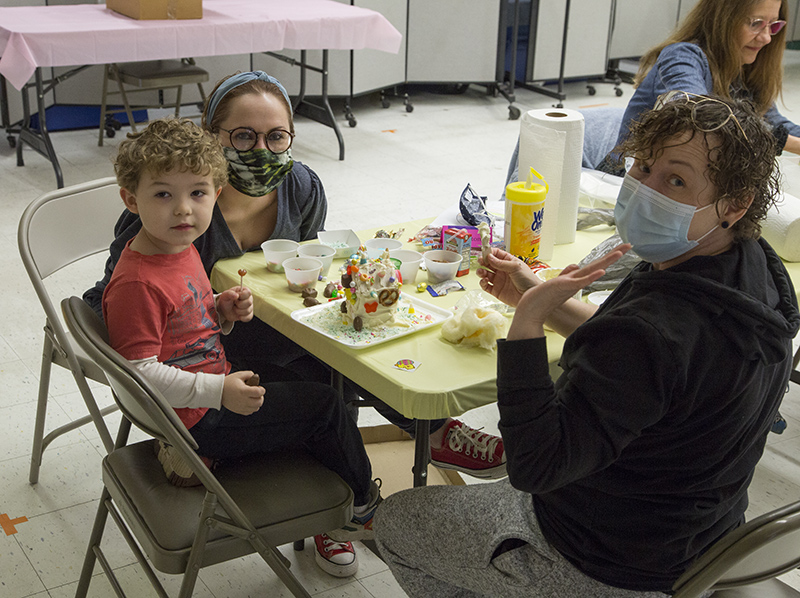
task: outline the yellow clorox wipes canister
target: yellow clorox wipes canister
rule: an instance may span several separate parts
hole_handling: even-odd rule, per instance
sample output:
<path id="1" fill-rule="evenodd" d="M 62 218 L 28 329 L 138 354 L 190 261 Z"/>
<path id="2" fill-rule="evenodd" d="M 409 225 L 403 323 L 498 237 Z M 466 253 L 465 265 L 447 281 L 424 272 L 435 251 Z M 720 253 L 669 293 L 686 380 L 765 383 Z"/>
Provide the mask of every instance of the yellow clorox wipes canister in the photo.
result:
<path id="1" fill-rule="evenodd" d="M 509 184 L 506 189 L 505 216 L 505 231 L 504 235 L 506 248 L 508 252 L 524 260 L 537 258 L 539 254 L 539 249 L 546 197 L 549 187 L 540 174 L 531 168 L 527 182 L 517 182 Z M 533 182 L 534 176 L 544 184 Z"/>

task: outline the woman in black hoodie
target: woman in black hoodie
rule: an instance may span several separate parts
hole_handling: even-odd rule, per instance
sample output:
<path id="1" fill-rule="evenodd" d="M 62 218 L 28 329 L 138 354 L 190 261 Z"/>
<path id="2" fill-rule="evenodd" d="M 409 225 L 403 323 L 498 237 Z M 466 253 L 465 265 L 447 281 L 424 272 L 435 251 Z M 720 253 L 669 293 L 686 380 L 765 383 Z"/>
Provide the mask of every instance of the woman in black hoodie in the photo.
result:
<path id="1" fill-rule="evenodd" d="M 774 139 L 752 107 L 740 102 L 680 93 L 663 96 L 656 109 L 643 116 L 617 151 L 634 159 L 619 195 L 615 212 L 619 233 L 626 244 L 585 268 L 567 267 L 561 276 L 540 285 L 520 261 L 496 249 L 479 272 L 484 289 L 517 308 L 507 339 L 498 342 L 498 402 L 508 462 L 509 482 L 469 487 L 416 489 L 390 497 L 376 514 L 376 539 L 397 580 L 410 596 L 504 596 L 614 597 L 663 596 L 701 553 L 744 520 L 748 487 L 787 384 L 792 365 L 792 341 L 800 323 L 795 292 L 780 259 L 760 236 L 760 223 L 777 194 Z M 598 309 L 568 297 L 597 278 L 631 246 L 643 260 Z M 555 383 L 549 378 L 544 323 L 567 337 L 560 364 L 564 372 Z M 429 531 L 448 526 L 452 529 L 446 543 Z"/>

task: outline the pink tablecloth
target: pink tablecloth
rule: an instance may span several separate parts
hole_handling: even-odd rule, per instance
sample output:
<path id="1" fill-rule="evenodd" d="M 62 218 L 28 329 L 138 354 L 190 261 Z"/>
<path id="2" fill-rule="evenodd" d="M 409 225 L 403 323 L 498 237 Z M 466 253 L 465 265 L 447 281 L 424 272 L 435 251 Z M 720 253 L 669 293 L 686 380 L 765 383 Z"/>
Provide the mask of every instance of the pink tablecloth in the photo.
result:
<path id="1" fill-rule="evenodd" d="M 28 81 L 37 67 L 69 66 L 175 58 L 241 54 L 288 49 L 359 49 L 368 48 L 397 53 L 402 35 L 378 12 L 329 0 L 203 0 L 203 19 L 144 21 L 131 19 L 96 4 L 50 6 L 0 7 L 0 73 L 19 90 Z"/>

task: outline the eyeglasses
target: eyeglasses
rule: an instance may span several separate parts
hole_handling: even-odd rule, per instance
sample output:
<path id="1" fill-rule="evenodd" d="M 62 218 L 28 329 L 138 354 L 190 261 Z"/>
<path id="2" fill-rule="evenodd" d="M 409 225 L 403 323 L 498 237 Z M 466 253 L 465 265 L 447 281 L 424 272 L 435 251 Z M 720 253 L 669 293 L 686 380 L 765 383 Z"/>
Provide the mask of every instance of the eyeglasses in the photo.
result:
<path id="1" fill-rule="evenodd" d="M 257 144 L 259 135 L 263 135 L 268 150 L 275 154 L 280 154 L 288 150 L 291 146 L 295 135 L 283 129 L 277 128 L 265 133 L 260 133 L 248 127 L 239 127 L 232 130 L 224 129 L 220 127 L 221 131 L 229 132 L 230 137 L 230 144 L 238 151 L 249 151 Z"/>
<path id="2" fill-rule="evenodd" d="M 698 131 L 707 132 L 711 132 L 719 130 L 723 127 L 732 119 L 735 123 L 749 147 L 750 144 L 749 140 L 741 124 L 730 106 L 724 102 L 716 99 L 688 92 L 673 90 L 659 96 L 655 102 L 654 110 L 659 110 L 671 102 L 676 101 L 684 101 L 692 106 L 691 115 L 692 121 Z M 718 122 L 714 122 L 708 123 L 706 118 L 699 121 L 697 117 L 697 107 L 708 102 L 724 106 L 727 110 L 727 115 L 722 115 Z"/>
<path id="3" fill-rule="evenodd" d="M 748 26 L 751 33 L 758 36 L 766 27 L 771 36 L 773 36 L 780 32 L 786 24 L 786 20 L 777 20 L 769 22 L 763 19 L 757 18 L 750 18 Z"/>

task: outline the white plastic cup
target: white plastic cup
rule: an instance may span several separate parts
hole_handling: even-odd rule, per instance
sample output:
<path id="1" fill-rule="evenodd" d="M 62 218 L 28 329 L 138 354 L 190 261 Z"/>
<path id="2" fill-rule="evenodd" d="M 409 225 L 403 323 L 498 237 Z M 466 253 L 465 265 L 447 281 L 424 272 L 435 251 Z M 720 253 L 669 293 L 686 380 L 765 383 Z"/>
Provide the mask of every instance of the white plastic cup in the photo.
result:
<path id="1" fill-rule="evenodd" d="M 402 278 L 403 284 L 414 284 L 415 282 L 419 267 L 423 260 L 423 255 L 417 251 L 404 249 L 390 250 L 390 258 L 398 259 L 401 263 L 399 270 Z"/>
<path id="2" fill-rule="evenodd" d="M 321 276 L 327 277 L 334 257 L 336 253 L 335 249 L 327 245 L 319 243 L 313 244 L 306 244 L 298 246 L 298 255 L 301 257 L 312 257 L 320 260 L 322 264 Z"/>
<path id="3" fill-rule="evenodd" d="M 282 264 L 287 281 L 288 286 L 291 291 L 299 293 L 308 288 L 315 288 L 323 265 L 319 259 L 311 257 L 292 257 L 285 260 Z"/>
<path id="4" fill-rule="evenodd" d="M 299 243 L 295 241 L 286 239 L 274 239 L 263 242 L 261 246 L 265 259 L 268 271 L 279 273 L 284 271 L 282 265 L 284 261 L 297 255 Z"/>
<path id="5" fill-rule="evenodd" d="M 366 240 L 364 244 L 366 249 L 368 259 L 377 259 L 387 250 L 390 252 L 394 250 L 398 250 L 402 248 L 403 244 L 400 240 L 385 238 L 374 238 Z"/>
<path id="6" fill-rule="evenodd" d="M 428 282 L 431 284 L 437 284 L 455 278 L 462 259 L 461 255 L 452 251 L 442 250 L 430 250 L 423 254 L 428 274 Z"/>

